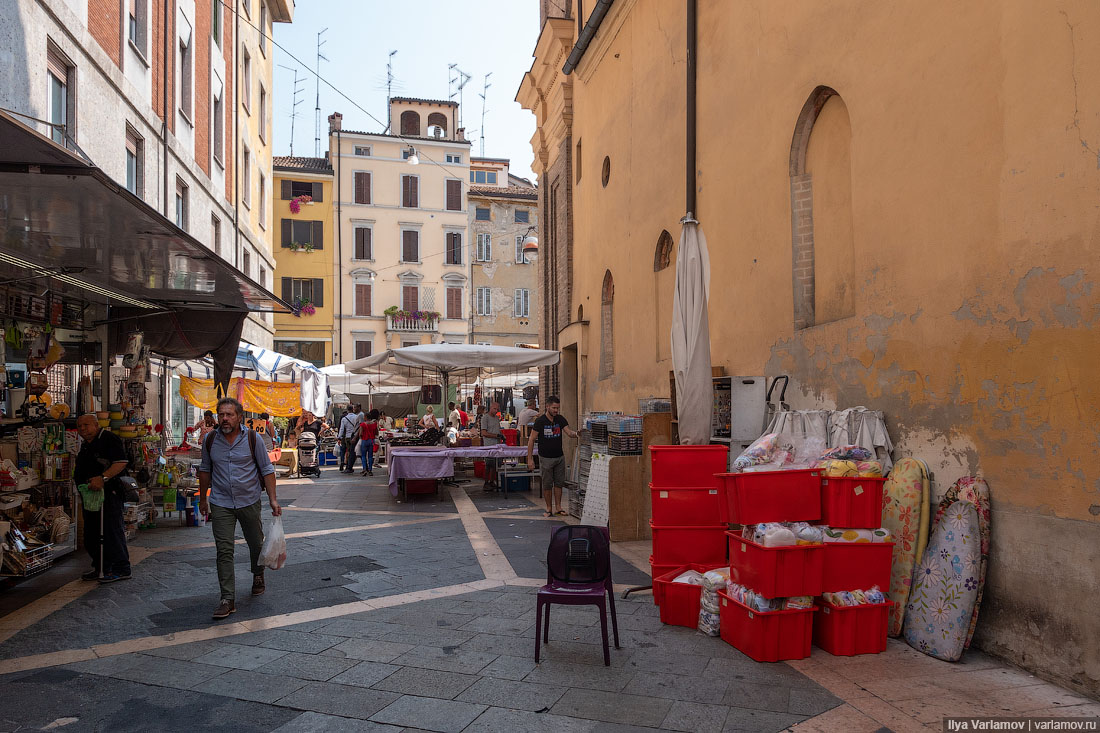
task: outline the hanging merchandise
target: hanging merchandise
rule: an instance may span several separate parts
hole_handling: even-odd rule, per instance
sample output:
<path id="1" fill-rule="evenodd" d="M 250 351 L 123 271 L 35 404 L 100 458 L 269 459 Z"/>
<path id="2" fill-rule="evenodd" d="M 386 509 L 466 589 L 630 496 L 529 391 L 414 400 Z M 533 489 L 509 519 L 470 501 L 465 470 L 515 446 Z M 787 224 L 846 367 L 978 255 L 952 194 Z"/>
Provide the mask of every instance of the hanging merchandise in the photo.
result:
<path id="1" fill-rule="evenodd" d="M 80 378 L 78 385 L 76 407 L 78 414 L 87 414 L 94 411 L 93 390 L 91 379 L 85 375 Z"/>
<path id="2" fill-rule="evenodd" d="M 28 373 L 26 381 L 26 390 L 28 395 L 37 397 L 42 395 L 47 392 L 48 386 L 48 379 L 44 373 L 37 371 L 33 371 Z"/>
<path id="3" fill-rule="evenodd" d="M 140 359 L 143 346 L 143 332 L 139 331 L 134 331 L 128 334 L 126 347 L 123 359 L 123 367 L 132 368 Z"/>

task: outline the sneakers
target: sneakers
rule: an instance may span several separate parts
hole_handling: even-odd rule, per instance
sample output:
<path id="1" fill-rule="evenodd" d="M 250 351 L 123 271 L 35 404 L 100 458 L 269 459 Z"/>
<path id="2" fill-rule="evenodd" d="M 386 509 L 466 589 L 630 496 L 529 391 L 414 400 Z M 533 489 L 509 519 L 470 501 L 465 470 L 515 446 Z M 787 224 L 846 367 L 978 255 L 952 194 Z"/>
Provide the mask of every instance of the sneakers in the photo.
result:
<path id="1" fill-rule="evenodd" d="M 111 583 L 122 580 L 131 579 L 132 575 L 129 573 L 123 574 L 113 573 L 109 573 L 98 579 L 101 584 Z"/>
<path id="2" fill-rule="evenodd" d="M 94 568 L 86 572 L 81 575 L 81 579 L 87 581 L 94 581 L 99 579 L 99 571 Z"/>
<path id="3" fill-rule="evenodd" d="M 223 619 L 236 611 L 235 605 L 234 601 L 223 599 L 212 613 L 212 618 L 216 620 Z"/>
<path id="4" fill-rule="evenodd" d="M 264 594 L 266 587 L 263 573 L 262 574 L 254 575 L 254 579 L 251 591 L 253 596 L 258 596 Z"/>

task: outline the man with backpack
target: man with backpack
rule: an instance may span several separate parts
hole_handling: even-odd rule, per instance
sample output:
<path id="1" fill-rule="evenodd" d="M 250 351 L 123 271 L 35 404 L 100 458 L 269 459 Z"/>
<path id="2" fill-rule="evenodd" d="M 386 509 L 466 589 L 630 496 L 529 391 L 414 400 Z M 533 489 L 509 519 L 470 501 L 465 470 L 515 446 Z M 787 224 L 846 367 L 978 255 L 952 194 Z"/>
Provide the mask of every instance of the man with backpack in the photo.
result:
<path id="1" fill-rule="evenodd" d="M 337 437 L 340 442 L 341 451 L 339 472 L 350 474 L 354 472 L 355 454 L 355 447 L 359 440 L 359 427 L 361 420 L 359 413 L 359 405 L 353 403 L 341 418 L 338 430 Z"/>
<path id="2" fill-rule="evenodd" d="M 264 443 L 255 432 L 242 427 L 243 408 L 237 400 L 226 397 L 217 402 L 218 430 L 207 436 L 203 443 L 199 474 L 200 512 L 209 513 L 215 541 L 221 598 L 211 617 L 222 619 L 235 612 L 234 542 L 235 525 L 239 522 L 249 549 L 253 576 L 252 595 L 261 595 L 265 592 L 264 569 L 258 562 L 264 537 L 261 520 L 261 492 L 266 490 L 273 517 L 282 515 L 276 497 L 275 470 L 270 461 Z"/>

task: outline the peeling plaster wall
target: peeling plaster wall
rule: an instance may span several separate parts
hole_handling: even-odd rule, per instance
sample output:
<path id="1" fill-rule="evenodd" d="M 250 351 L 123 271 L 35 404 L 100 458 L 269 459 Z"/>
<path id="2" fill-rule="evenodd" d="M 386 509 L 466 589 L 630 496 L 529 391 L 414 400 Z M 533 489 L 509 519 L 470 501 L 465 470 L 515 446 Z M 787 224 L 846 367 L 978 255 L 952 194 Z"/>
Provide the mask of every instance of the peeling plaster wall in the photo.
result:
<path id="1" fill-rule="evenodd" d="M 728 7 L 703 3 L 699 11 L 699 219 L 708 238 L 713 273 L 710 310 L 713 361 L 734 374 L 792 375 L 788 400 L 797 408 L 864 405 L 883 410 L 900 455 L 927 459 L 936 474 L 935 499 L 961 475 L 982 474 L 992 487 L 994 516 L 989 580 L 975 641 L 980 647 L 1094 696 L 1100 696 L 1100 618 L 1086 604 L 1100 592 L 1100 351 L 1096 257 L 1100 248 L 1100 101 L 1100 46 L 1087 41 L 1100 33 L 1100 6 L 1084 0 L 1037 3 L 875 2 L 848 0 L 816 4 L 758 0 Z M 678 239 L 683 208 L 683 16 L 678 4 L 638 0 L 624 19 L 608 14 L 603 49 L 594 44 L 575 74 L 573 134 L 584 143 L 584 177 L 575 189 L 575 298 L 592 317 L 598 313 L 602 276 L 609 268 L 615 277 L 615 374 L 600 381 L 594 359 L 581 368 L 590 409 L 636 409 L 636 397 L 668 393 L 668 362 L 650 357 L 658 311 L 671 307 L 671 292 L 654 292 L 651 262 L 657 235 L 665 227 Z M 793 328 L 790 156 L 792 134 L 802 106 L 819 84 L 838 91 L 850 120 L 853 316 L 799 330 Z M 611 180 L 602 187 L 598 169 L 605 154 L 611 159 Z M 587 348 L 598 354 L 598 330 Z"/>

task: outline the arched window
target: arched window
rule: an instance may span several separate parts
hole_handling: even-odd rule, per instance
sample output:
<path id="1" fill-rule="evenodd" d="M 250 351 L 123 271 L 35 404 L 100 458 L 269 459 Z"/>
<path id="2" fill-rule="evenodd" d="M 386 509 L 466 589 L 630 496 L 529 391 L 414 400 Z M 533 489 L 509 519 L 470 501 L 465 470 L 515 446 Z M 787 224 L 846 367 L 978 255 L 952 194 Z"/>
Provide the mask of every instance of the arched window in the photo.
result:
<path id="1" fill-rule="evenodd" d="M 854 253 L 851 187 L 851 127 L 846 105 L 836 91 L 820 85 L 809 96 L 799 116 L 792 141 L 789 164 L 790 190 L 792 213 L 792 272 L 794 327 L 798 329 L 854 316 Z"/>
<path id="2" fill-rule="evenodd" d="M 654 272 L 658 272 L 665 269 L 671 265 L 671 255 L 673 247 L 673 241 L 670 233 L 666 230 L 662 230 L 657 242 L 654 259 Z"/>
<path id="3" fill-rule="evenodd" d="M 407 110 L 401 113 L 400 120 L 401 135 L 406 135 L 421 136 L 420 119 L 420 115 L 416 112 L 412 110 Z"/>
<path id="4" fill-rule="evenodd" d="M 603 379 L 612 375 L 614 371 L 613 303 L 614 299 L 614 281 L 611 273 L 607 269 L 603 281 L 601 300 L 601 343 L 599 367 L 599 378 Z"/>
<path id="5" fill-rule="evenodd" d="M 427 119 L 428 133 L 428 137 L 445 137 L 447 133 L 447 117 L 440 112 L 430 113 Z M 437 135 L 436 129 L 441 130 Z"/>

